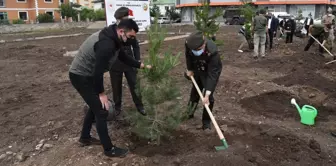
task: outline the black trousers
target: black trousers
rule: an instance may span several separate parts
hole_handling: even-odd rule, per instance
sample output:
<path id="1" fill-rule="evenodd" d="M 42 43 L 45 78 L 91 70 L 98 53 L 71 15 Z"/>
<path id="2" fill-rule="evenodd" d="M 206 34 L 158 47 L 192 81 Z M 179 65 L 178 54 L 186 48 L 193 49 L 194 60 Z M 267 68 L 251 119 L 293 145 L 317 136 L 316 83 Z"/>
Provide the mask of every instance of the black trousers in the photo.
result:
<path id="1" fill-rule="evenodd" d="M 293 41 L 293 36 L 294 32 L 287 32 L 286 37 L 286 43 L 292 43 Z"/>
<path id="2" fill-rule="evenodd" d="M 196 105 L 197 105 L 200 99 L 200 97 L 197 91 L 197 90 L 193 84 L 193 86 L 191 90 L 190 95 L 189 104 Z M 200 89 L 201 90 L 203 89 L 206 83 L 206 80 L 207 76 L 205 75 L 199 76 L 201 75 L 195 75 L 194 77 L 196 82 Z M 205 106 L 203 110 L 202 120 L 203 124 L 209 124 L 211 121 L 209 114 L 208 115 L 206 108 L 205 110 Z M 214 104 L 214 99 L 213 95 L 214 93 L 213 91 L 209 97 L 209 103 L 210 101 L 209 107 L 211 111 L 212 111 Z M 196 108 L 197 107 L 193 108 L 196 109 Z"/>
<path id="3" fill-rule="evenodd" d="M 137 70 L 135 69 L 127 71 L 121 72 L 123 71 L 110 71 L 110 75 L 112 88 L 113 92 L 113 98 L 115 105 L 115 109 L 120 111 L 121 110 L 122 100 L 122 88 L 123 74 L 125 74 L 126 79 L 128 83 L 129 87 L 132 97 L 133 101 L 138 109 L 143 109 L 144 107 L 141 98 L 141 96 L 138 96 L 135 91 L 136 85 L 137 74 Z"/>
<path id="4" fill-rule="evenodd" d="M 270 29 L 268 29 L 268 39 L 266 45 L 267 46 L 269 42 L 269 48 L 272 49 L 273 43 L 274 33 L 275 32 Z"/>
<path id="5" fill-rule="evenodd" d="M 306 36 L 308 36 L 309 32 L 308 34 L 309 30 L 309 25 L 305 25 L 306 32 L 307 30 Z"/>
<path id="6" fill-rule="evenodd" d="M 312 37 L 310 37 L 307 44 L 304 49 L 304 51 L 308 51 L 309 49 L 315 41 Z M 323 38 L 322 38 L 319 36 L 312 36 L 315 38 L 321 43 L 323 42 Z M 320 44 L 319 46 L 319 52 L 322 53 L 323 53 L 323 48 Z"/>
<path id="7" fill-rule="evenodd" d="M 84 122 L 82 127 L 81 138 L 91 138 L 90 133 L 94 118 L 96 121 L 96 127 L 98 135 L 102 145 L 103 145 L 104 150 L 107 151 L 111 150 L 112 146 L 111 140 L 108 133 L 107 123 L 106 120 L 108 115 L 108 111 L 102 108 L 102 104 L 100 100 L 99 96 L 100 95 L 95 92 L 93 84 L 94 83 L 93 78 L 94 77 L 87 77 L 78 75 L 71 73 L 69 73 L 69 77 L 72 84 L 84 100 L 89 107 L 89 112 L 88 110 L 85 116 L 84 121 Z"/>

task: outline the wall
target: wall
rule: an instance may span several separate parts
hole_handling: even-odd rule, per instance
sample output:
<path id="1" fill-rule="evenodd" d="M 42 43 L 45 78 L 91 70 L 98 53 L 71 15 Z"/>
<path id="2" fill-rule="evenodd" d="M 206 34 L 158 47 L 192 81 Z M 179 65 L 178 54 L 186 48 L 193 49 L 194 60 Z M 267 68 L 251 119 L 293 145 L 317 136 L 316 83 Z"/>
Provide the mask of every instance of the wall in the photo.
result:
<path id="1" fill-rule="evenodd" d="M 191 9 L 194 7 L 185 7 L 181 9 L 181 21 L 184 22 L 191 22 L 193 19 L 193 12 L 195 12 Z"/>
<path id="2" fill-rule="evenodd" d="M 301 8 L 302 12 L 302 16 L 304 17 L 308 17 L 309 13 L 311 13 L 313 18 L 315 18 L 315 5 L 290 5 L 290 8 L 289 13 L 296 16 L 298 15 L 298 12 Z"/>
<path id="3" fill-rule="evenodd" d="M 93 8 L 95 10 L 102 9 L 102 3 L 94 3 Z"/>

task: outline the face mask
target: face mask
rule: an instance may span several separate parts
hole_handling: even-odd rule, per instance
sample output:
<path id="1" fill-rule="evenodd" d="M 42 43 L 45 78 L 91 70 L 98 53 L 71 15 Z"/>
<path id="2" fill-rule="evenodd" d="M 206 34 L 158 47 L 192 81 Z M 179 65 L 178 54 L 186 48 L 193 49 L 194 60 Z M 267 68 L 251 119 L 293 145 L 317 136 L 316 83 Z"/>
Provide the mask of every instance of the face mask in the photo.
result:
<path id="1" fill-rule="evenodd" d="M 203 54 L 204 50 L 205 49 L 200 49 L 202 50 L 199 50 L 195 51 L 197 50 L 192 50 L 192 52 L 195 56 L 199 56 Z"/>
<path id="2" fill-rule="evenodd" d="M 129 45 L 131 43 L 131 39 L 126 36 L 126 33 L 123 34 L 125 35 L 120 36 L 120 40 L 122 41 L 124 45 Z"/>

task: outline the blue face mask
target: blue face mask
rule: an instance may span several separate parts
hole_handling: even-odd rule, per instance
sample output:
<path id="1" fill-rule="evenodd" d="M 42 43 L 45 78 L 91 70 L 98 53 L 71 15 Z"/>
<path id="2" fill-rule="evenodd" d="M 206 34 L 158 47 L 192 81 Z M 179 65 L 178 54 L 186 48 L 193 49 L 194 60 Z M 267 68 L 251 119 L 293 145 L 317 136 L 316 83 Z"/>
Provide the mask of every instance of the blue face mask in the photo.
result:
<path id="1" fill-rule="evenodd" d="M 199 56 L 203 54 L 204 50 L 205 49 L 203 49 L 196 51 L 197 50 L 192 50 L 192 52 L 195 56 Z"/>

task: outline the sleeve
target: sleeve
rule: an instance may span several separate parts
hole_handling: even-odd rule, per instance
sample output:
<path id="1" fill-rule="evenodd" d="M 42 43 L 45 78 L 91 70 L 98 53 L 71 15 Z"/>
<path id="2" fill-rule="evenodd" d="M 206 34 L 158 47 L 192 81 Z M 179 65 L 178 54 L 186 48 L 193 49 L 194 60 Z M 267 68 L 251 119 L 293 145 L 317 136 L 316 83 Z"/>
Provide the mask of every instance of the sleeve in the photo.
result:
<path id="1" fill-rule="evenodd" d="M 220 76 L 222 69 L 222 63 L 219 55 L 217 51 L 216 53 L 213 54 L 208 65 L 208 74 L 206 82 L 206 86 L 205 87 L 206 93 L 212 93 L 214 91 Z"/>
<path id="2" fill-rule="evenodd" d="M 312 18 L 310 24 L 311 25 L 315 24 L 314 23 L 314 20 Z"/>
<path id="3" fill-rule="evenodd" d="M 134 39 L 133 43 L 132 44 L 134 56 L 137 61 L 140 61 L 140 50 L 139 43 L 137 39 Z"/>
<path id="4" fill-rule="evenodd" d="M 194 70 L 192 68 L 192 64 L 190 54 L 190 49 L 188 48 L 186 42 L 185 44 L 185 54 L 186 62 L 187 70 L 189 71 Z"/>
<path id="5" fill-rule="evenodd" d="M 127 56 L 122 48 L 121 50 L 120 48 L 120 52 L 118 58 L 118 59 L 127 65 L 135 68 L 140 68 L 141 64 L 142 63 L 136 60 L 130 56 Z"/>
<path id="6" fill-rule="evenodd" d="M 108 68 L 109 61 L 114 55 L 115 57 L 115 46 L 106 40 L 102 40 L 104 41 L 100 41 L 95 44 L 94 48 L 96 56 L 96 62 L 94 68 L 94 87 L 96 91 L 98 94 L 104 92 L 103 76 L 106 68 Z"/>

